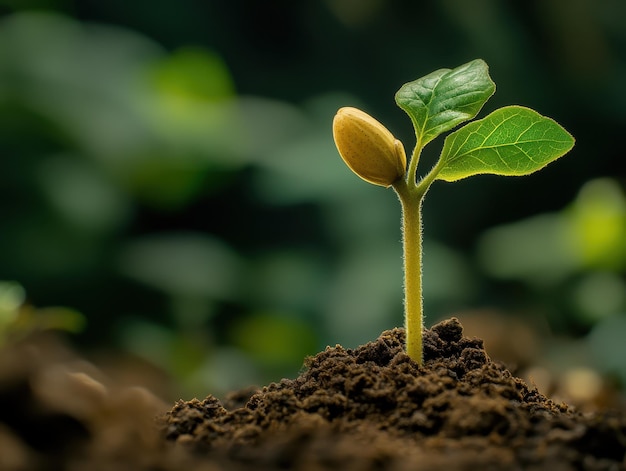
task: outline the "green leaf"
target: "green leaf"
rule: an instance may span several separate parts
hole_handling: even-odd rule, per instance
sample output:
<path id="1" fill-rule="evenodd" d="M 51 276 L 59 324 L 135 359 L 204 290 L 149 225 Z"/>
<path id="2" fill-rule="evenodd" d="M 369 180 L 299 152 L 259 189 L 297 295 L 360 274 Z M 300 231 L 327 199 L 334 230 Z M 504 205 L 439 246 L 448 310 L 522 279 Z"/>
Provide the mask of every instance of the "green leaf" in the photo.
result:
<path id="1" fill-rule="evenodd" d="M 482 107 L 495 91 L 495 85 L 489 76 L 487 64 L 481 58 L 452 69 L 441 69 L 414 81 L 404 84 L 396 94 L 396 102 L 409 116 L 413 123 L 419 144 L 423 146 L 442 133 L 452 129 L 459 124 L 475 117 Z"/>
<path id="2" fill-rule="evenodd" d="M 483 119 L 475 121 L 452 133 L 446 137 L 438 166 L 440 169 L 435 178 L 451 182 L 477 174 L 493 174 L 509 176 L 520 176 L 535 172 L 568 152 L 574 145 L 574 139 L 568 132 L 552 119 L 545 117 L 530 109 L 519 106 L 508 106 L 495 111 Z"/>

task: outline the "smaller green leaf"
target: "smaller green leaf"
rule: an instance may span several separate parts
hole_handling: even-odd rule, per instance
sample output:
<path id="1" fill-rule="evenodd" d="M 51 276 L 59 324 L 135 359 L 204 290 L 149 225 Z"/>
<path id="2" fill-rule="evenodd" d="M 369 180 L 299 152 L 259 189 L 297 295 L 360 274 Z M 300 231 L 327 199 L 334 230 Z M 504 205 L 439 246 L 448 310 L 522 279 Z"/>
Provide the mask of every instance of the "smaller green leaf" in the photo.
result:
<path id="1" fill-rule="evenodd" d="M 543 116 L 533 110 L 519 106 L 508 106 L 495 111 L 483 119 L 475 121 L 452 133 L 446 137 L 438 166 L 440 169 L 435 178 L 451 182 L 477 174 L 492 174 L 510 176 L 528 175 L 540 169 L 565 154 L 573 147 L 575 140 L 568 132 L 552 119 Z"/>
<path id="2" fill-rule="evenodd" d="M 395 98 L 397 103 L 410 117 L 413 123 L 418 141 L 423 146 L 439 135 L 452 129 L 459 124 L 475 117 L 485 103 L 495 93 L 495 85 L 489 76 L 487 64 L 481 58 L 452 69 L 440 69 L 426 76 L 411 82 L 404 84 L 396 94 Z"/>

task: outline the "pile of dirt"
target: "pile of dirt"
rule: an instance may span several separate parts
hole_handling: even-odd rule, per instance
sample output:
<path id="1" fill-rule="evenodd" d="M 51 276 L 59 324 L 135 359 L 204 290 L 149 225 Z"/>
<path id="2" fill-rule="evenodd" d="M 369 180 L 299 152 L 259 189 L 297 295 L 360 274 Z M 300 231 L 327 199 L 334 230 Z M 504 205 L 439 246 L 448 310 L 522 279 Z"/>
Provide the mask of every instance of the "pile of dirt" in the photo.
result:
<path id="1" fill-rule="evenodd" d="M 580 415 L 564 404 L 556 404 L 514 376 L 501 364 L 491 361 L 485 352 L 481 340 L 464 338 L 459 320 L 452 319 L 438 324 L 425 333 L 424 366 L 419 366 L 404 353 L 404 332 L 401 328 L 384 332 L 376 341 L 352 350 L 338 346 L 330 348 L 307 360 L 302 374 L 294 380 L 284 380 L 255 391 L 242 391 L 229 396 L 223 405 L 216 397 L 177 403 L 166 419 L 166 436 L 196 453 L 217 455 L 225 469 L 366 470 L 432 470 L 436 469 L 499 470 L 527 469 L 574 470 L 599 470 L 618 469 L 626 464 L 626 422 L 623 417 L 604 414 Z"/>
<path id="2" fill-rule="evenodd" d="M 179 401 L 171 410 L 146 389 L 110 386 L 98 370 L 53 342 L 26 342 L 0 351 L 0 470 L 141 470 L 274 471 L 287 469 L 300 471 L 425 470 L 626 470 L 626 417 L 620 413 L 579 414 L 566 405 L 554 403 L 511 374 L 504 366 L 489 359 L 480 340 L 463 338 L 460 322 L 452 318 L 425 332 L 425 361 L 421 368 L 404 353 L 404 330 L 385 331 L 376 341 L 355 349 L 330 348 L 306 360 L 302 373 L 295 379 L 231 393 L 223 402 L 210 395 L 203 400 Z"/>

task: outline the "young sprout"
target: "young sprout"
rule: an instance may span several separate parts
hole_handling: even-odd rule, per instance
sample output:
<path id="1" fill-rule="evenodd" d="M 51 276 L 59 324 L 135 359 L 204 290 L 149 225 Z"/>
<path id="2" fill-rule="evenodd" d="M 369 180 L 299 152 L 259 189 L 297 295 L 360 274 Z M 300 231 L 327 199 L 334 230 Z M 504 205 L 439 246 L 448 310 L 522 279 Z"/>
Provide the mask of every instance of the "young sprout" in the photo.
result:
<path id="1" fill-rule="evenodd" d="M 530 175 L 568 152 L 574 146 L 574 138 L 555 121 L 525 107 L 509 106 L 498 109 L 482 119 L 474 121 L 447 135 L 440 156 L 433 168 L 421 179 L 417 180 L 417 169 L 421 153 L 425 146 L 436 137 L 475 117 L 495 91 L 495 85 L 489 76 L 487 63 L 479 59 L 452 69 L 440 69 L 426 76 L 403 85 L 395 96 L 396 102 L 411 118 L 415 131 L 416 143 L 407 166 L 407 161 L 403 146 L 380 122 L 356 108 L 340 108 L 333 121 L 333 136 L 340 155 L 351 170 L 367 182 L 386 187 L 392 186 L 401 202 L 404 263 L 404 304 L 407 354 L 422 365 L 423 300 L 422 295 L 422 237 L 421 208 L 423 199 L 434 180 L 453 182 L 476 174 L 492 174 L 508 176 Z"/>

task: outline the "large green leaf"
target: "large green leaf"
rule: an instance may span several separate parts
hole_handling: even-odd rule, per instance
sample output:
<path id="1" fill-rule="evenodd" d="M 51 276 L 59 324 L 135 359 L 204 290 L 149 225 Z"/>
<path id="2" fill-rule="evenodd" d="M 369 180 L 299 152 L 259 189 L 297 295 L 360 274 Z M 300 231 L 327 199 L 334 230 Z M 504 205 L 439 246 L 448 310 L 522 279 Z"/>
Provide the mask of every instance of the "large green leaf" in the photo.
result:
<path id="1" fill-rule="evenodd" d="M 475 121 L 452 133 L 446 137 L 439 164 L 440 170 L 435 178 L 447 181 L 454 181 L 477 174 L 491 174 L 515 176 L 530 174 L 540 169 L 569 151 L 574 146 L 574 138 L 555 121 L 539 114 L 533 110 L 519 106 L 511 106 L 498 109 L 483 119 Z"/>
<path id="2" fill-rule="evenodd" d="M 413 122 L 418 142 L 423 146 L 442 133 L 452 129 L 459 124 L 475 117 L 485 103 L 495 91 L 495 85 L 489 76 L 487 64 L 483 60 L 477 59 L 453 69 L 441 69 L 414 81 L 404 84 L 396 94 L 396 102 L 409 116 Z"/>

